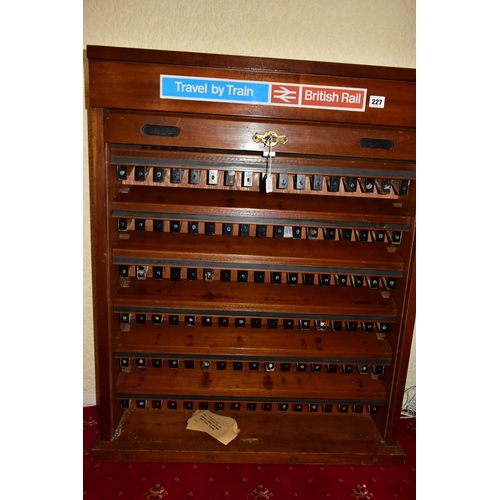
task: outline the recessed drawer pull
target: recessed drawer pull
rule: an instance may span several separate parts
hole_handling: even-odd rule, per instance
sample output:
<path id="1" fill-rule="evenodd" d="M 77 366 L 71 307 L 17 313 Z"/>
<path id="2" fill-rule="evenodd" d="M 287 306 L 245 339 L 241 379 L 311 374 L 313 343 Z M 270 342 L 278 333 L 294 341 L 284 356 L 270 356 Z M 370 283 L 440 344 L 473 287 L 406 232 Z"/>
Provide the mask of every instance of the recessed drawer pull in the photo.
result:
<path id="1" fill-rule="evenodd" d="M 180 134 L 180 128 L 172 126 L 150 125 L 144 125 L 142 128 L 142 132 L 144 135 L 153 136 L 176 137 Z"/>
<path id="2" fill-rule="evenodd" d="M 362 148 L 375 149 L 392 150 L 395 146 L 394 141 L 390 140 L 378 139 L 366 138 L 360 139 L 360 145 Z"/>

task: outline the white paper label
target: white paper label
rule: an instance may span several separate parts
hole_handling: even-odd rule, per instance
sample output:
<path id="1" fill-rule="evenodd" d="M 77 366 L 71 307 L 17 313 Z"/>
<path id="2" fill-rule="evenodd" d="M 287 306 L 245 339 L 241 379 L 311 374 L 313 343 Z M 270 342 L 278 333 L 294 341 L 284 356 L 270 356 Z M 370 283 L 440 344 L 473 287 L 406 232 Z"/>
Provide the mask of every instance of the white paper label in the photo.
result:
<path id="1" fill-rule="evenodd" d="M 272 192 L 273 190 L 272 176 L 271 175 L 267 175 L 266 180 L 266 193 Z"/>
<path id="2" fill-rule="evenodd" d="M 384 108 L 385 104 L 385 96 L 370 96 L 369 99 L 369 107 L 374 108 Z"/>

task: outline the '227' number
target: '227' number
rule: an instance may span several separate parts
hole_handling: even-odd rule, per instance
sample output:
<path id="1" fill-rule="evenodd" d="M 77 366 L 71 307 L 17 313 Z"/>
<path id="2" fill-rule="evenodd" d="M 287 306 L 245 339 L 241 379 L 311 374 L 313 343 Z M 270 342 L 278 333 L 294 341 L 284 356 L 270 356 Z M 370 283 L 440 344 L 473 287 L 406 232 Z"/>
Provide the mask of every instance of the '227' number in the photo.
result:
<path id="1" fill-rule="evenodd" d="M 385 96 L 370 96 L 369 107 L 382 108 L 384 108 L 385 104 Z"/>

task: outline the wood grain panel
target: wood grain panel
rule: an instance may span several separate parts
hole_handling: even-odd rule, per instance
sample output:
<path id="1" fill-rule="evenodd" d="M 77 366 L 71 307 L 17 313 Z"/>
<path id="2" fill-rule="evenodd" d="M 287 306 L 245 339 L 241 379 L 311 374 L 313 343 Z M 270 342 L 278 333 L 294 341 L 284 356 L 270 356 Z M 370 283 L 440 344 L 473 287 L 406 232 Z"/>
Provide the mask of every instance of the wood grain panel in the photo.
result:
<path id="1" fill-rule="evenodd" d="M 139 284 L 133 283 L 127 288 L 118 288 L 113 301 L 115 312 L 147 312 L 189 314 L 207 314 L 232 316 L 319 319 L 339 319 L 365 321 L 392 321 L 396 320 L 397 308 L 392 298 L 382 296 L 380 290 L 363 288 L 311 287 L 284 287 L 265 283 L 255 287 L 245 283 L 197 282 L 163 280 L 159 282 L 143 282 Z"/>
<path id="2" fill-rule="evenodd" d="M 396 129 L 353 126 L 322 123 L 297 124 L 280 120 L 268 121 L 241 120 L 237 122 L 223 117 L 212 117 L 206 118 L 166 114 L 160 115 L 112 112 L 105 116 L 106 140 L 115 143 L 159 145 L 182 148 L 198 148 L 262 152 L 264 148 L 263 144 L 254 142 L 252 138 L 256 133 L 263 134 L 271 129 L 279 135 L 286 135 L 289 139 L 286 144 L 277 144 L 274 149 L 279 153 L 311 155 L 323 155 L 345 157 L 376 158 L 415 161 L 416 138 L 414 129 Z M 142 133 L 142 128 L 146 125 L 157 125 L 178 127 L 181 133 L 176 137 L 166 137 L 148 136 Z M 390 150 L 362 148 L 360 142 L 363 138 L 390 140 L 394 142 L 394 148 Z"/>
<path id="3" fill-rule="evenodd" d="M 270 334 L 267 328 L 243 330 L 233 327 L 212 329 L 198 325 L 191 327 L 178 326 L 136 325 L 126 332 L 119 332 L 115 347 L 115 355 L 120 358 L 134 355 L 138 357 L 162 357 L 175 359 L 176 354 L 187 360 L 191 356 L 220 357 L 220 359 L 264 359 L 277 362 L 283 358 L 312 362 L 319 360 L 323 362 L 360 362 L 378 364 L 385 364 L 391 361 L 392 351 L 387 341 L 380 338 L 375 333 L 355 332 L 316 332 L 313 339 L 308 337 L 307 333 L 299 330 L 297 324 L 293 330 L 276 330 Z"/>

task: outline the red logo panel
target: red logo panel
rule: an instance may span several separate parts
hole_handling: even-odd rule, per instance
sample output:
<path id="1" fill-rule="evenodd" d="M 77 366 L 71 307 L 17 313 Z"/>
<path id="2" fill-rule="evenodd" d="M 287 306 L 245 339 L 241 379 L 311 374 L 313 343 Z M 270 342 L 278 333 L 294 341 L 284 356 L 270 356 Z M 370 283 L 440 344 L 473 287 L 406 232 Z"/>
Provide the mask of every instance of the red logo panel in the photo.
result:
<path id="1" fill-rule="evenodd" d="M 316 107 L 322 107 L 338 109 L 344 109 L 364 111 L 366 94 L 366 89 L 354 89 L 339 87 L 304 86 L 303 86 L 301 103 L 303 106 Z"/>
<path id="2" fill-rule="evenodd" d="M 297 105 L 299 104 L 300 92 L 300 85 L 278 84 L 271 84 L 271 97 L 270 102 L 274 104 Z"/>

